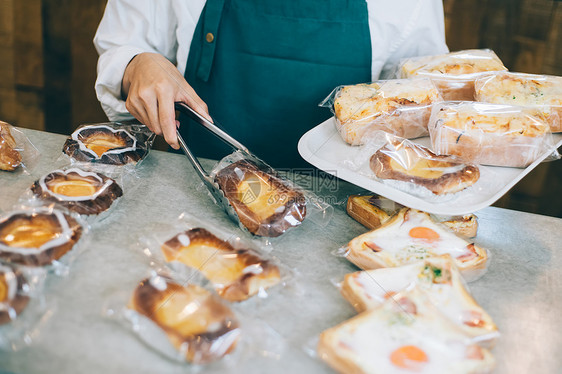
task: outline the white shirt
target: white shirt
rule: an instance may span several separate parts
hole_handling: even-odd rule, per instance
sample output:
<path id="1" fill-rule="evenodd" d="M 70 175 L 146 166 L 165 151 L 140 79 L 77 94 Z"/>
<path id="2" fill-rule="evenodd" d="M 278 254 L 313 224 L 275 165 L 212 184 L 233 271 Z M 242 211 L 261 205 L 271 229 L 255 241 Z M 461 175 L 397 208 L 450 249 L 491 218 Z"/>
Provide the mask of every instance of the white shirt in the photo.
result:
<path id="1" fill-rule="evenodd" d="M 184 75 L 188 55 L 194 32 L 206 0 L 109 0 L 102 19 L 94 39 L 94 44 L 100 56 L 97 69 L 98 75 L 95 87 L 97 97 L 108 117 L 112 121 L 131 118 L 121 97 L 121 84 L 124 72 L 130 60 L 136 55 L 143 52 L 151 52 L 160 53 L 176 65 L 179 71 Z M 368 15 L 372 49 L 372 80 L 376 80 L 395 65 L 403 58 L 416 56 L 446 53 L 448 49 L 445 42 L 443 5 L 441 0 L 366 0 L 368 4 Z"/>

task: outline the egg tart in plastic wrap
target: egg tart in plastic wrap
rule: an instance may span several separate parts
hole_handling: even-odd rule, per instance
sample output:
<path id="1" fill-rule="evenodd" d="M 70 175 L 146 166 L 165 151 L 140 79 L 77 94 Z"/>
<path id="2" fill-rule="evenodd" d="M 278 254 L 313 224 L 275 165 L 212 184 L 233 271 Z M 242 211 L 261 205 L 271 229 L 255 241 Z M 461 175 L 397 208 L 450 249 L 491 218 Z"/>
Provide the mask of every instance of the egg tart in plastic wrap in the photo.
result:
<path id="1" fill-rule="evenodd" d="M 273 237 L 279 236 L 289 229 L 300 225 L 307 214 L 307 201 L 303 192 L 287 180 L 281 178 L 275 170 L 258 160 L 243 158 L 238 159 L 234 158 L 231 163 L 226 162 L 226 166 L 221 162 L 212 173 L 218 186 L 234 210 L 241 224 L 251 233 L 258 236 Z"/>
<path id="2" fill-rule="evenodd" d="M 14 170 L 20 166 L 22 162 L 22 155 L 18 152 L 16 142 L 11 132 L 11 126 L 4 122 L 0 121 L 0 170 L 10 171 Z"/>
<path id="3" fill-rule="evenodd" d="M 180 233 L 165 242 L 161 247 L 162 252 L 167 262 L 177 261 L 202 273 L 212 284 L 219 296 L 231 302 L 242 301 L 279 283 L 281 279 L 280 270 L 271 260 L 266 259 L 256 251 L 248 248 L 236 248 L 230 243 L 217 237 L 206 229 L 197 227 Z"/>
<path id="4" fill-rule="evenodd" d="M 54 209 L 39 209 L 13 211 L 0 216 L 0 259 L 13 263 L 31 266 L 42 266 L 49 265 L 63 257 L 67 252 L 71 251 L 80 239 L 85 230 L 84 226 L 73 216 L 68 213 Z"/>
<path id="5" fill-rule="evenodd" d="M 106 211 L 111 207 L 113 203 L 123 195 L 123 191 L 117 182 L 103 174 L 91 171 L 87 171 L 76 168 L 71 168 L 63 170 L 56 170 L 42 177 L 32 185 L 31 190 L 35 198 L 37 198 L 47 203 L 53 203 L 77 214 L 90 215 L 97 215 Z"/>
<path id="6" fill-rule="evenodd" d="M 63 153 L 69 156 L 73 161 L 99 163 L 113 165 L 123 165 L 130 164 L 135 165 L 145 158 L 148 154 L 155 136 L 146 126 L 138 124 L 112 122 L 108 123 L 86 125 L 80 126 L 77 130 L 72 133 L 63 146 Z"/>
<path id="7" fill-rule="evenodd" d="M 230 309 L 218 296 L 198 285 L 192 284 L 182 285 L 169 278 L 158 275 L 153 275 L 139 283 L 133 293 L 128 306 L 129 309 L 145 317 L 163 331 L 179 355 L 188 362 L 195 364 L 205 364 L 218 360 L 235 349 L 241 334 L 238 320 Z M 136 320 L 137 324 L 146 324 L 147 320 Z M 156 338 L 152 338 L 148 343 L 153 345 Z M 140 326 L 135 331 L 142 330 Z"/>
<path id="8" fill-rule="evenodd" d="M 441 55 L 427 56 L 408 58 L 401 62 L 398 73 L 398 78 L 406 78 L 423 77 L 430 78 L 435 84 L 440 91 L 444 100 L 474 100 L 475 90 L 475 80 L 494 72 L 507 70 L 503 63 L 493 51 L 486 49 L 476 49 L 472 50 L 464 50 Z"/>
<path id="9" fill-rule="evenodd" d="M 25 309 L 29 301 L 29 297 L 24 289 L 29 287 L 23 273 L 14 266 L 4 262 L 0 261 L 0 325 L 6 324 L 16 319 L 19 314 Z"/>
<path id="10" fill-rule="evenodd" d="M 430 191 L 433 195 L 441 195 L 452 194 L 463 190 L 475 184 L 481 176 L 478 166 L 463 161 L 453 156 L 436 154 L 428 148 L 401 138 L 386 135 L 383 137 L 379 137 L 379 141 L 384 140 L 384 145 L 370 156 L 369 165 L 375 177 L 387 184 L 391 184 L 406 192 L 423 195 L 426 191 Z"/>

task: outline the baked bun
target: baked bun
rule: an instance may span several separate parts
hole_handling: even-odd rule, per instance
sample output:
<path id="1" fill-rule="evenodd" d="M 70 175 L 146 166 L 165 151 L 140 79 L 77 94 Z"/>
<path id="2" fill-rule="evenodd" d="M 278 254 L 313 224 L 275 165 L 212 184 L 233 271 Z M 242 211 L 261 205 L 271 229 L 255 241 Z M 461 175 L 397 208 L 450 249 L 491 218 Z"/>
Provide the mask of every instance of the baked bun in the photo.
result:
<path id="1" fill-rule="evenodd" d="M 29 302 L 29 298 L 23 290 L 27 285 L 27 281 L 18 269 L 6 263 L 0 262 L 0 325 L 8 323 L 16 318 L 22 312 Z"/>
<path id="2" fill-rule="evenodd" d="M 516 167 L 526 167 L 550 149 L 550 127 L 542 118 L 535 116 L 536 112 L 512 106 L 470 102 L 444 103 L 434 108 L 429 126 L 432 148 L 439 154 L 455 155 L 467 162 L 486 165 Z"/>
<path id="3" fill-rule="evenodd" d="M 431 105 L 435 102 L 442 101 L 441 96 L 432 82 L 428 79 L 413 79 L 411 80 L 397 80 L 381 81 L 368 84 L 360 84 L 352 86 L 344 86 L 336 93 L 333 106 L 336 119 L 336 126 L 344 141 L 352 145 L 363 145 L 365 135 L 375 130 L 381 130 L 405 138 L 414 138 L 427 135 L 427 124 L 431 114 Z"/>
<path id="4" fill-rule="evenodd" d="M 123 195 L 121 187 L 112 179 L 102 174 L 94 172 L 90 172 L 75 168 L 63 170 L 56 170 L 44 176 L 33 184 L 31 188 L 34 195 L 39 198 L 46 201 L 53 202 L 69 210 L 78 214 L 91 215 L 97 215 L 107 210 L 113 203 L 117 199 Z"/>
<path id="5" fill-rule="evenodd" d="M 544 115 L 550 127 L 551 132 L 562 132 L 562 77 L 507 72 L 503 72 L 478 79 L 475 83 L 476 96 L 476 100 L 496 104 L 514 105 L 534 108 Z"/>
<path id="6" fill-rule="evenodd" d="M 203 288 L 192 284 L 184 286 L 163 277 L 155 277 L 143 280 L 135 290 L 129 303 L 129 308 L 150 319 L 163 330 L 174 347 L 183 354 L 188 362 L 196 364 L 205 364 L 219 359 L 234 349 L 240 337 L 240 331 L 238 322 L 231 310 L 216 296 Z"/>
<path id="7" fill-rule="evenodd" d="M 402 266 L 432 257 L 448 254 L 452 257 L 460 271 L 466 276 L 477 274 L 486 267 L 488 256 L 486 251 L 458 236 L 451 230 L 444 226 L 433 221 L 428 213 L 405 208 L 377 229 L 370 231 L 355 238 L 347 244 L 347 259 L 362 269 L 369 270 L 384 267 L 391 267 Z"/>
<path id="8" fill-rule="evenodd" d="M 491 72 L 506 71 L 507 69 L 498 57 L 493 51 L 484 49 L 485 50 L 469 50 L 459 51 L 441 55 L 427 56 L 410 58 L 406 60 L 401 64 L 399 76 L 402 78 L 421 77 L 427 77 L 431 79 L 440 91 L 444 100 L 474 100 L 475 88 L 474 83 L 476 79 L 487 75 Z"/>
<path id="9" fill-rule="evenodd" d="M 144 158 L 149 153 L 151 133 L 146 127 L 138 125 L 132 126 L 124 126 L 118 124 L 108 123 L 109 124 L 88 125 L 78 128 L 65 143 L 63 147 L 63 152 L 75 160 L 83 162 L 93 162 L 116 165 L 135 164 Z"/>
<path id="10" fill-rule="evenodd" d="M 396 142 L 388 144 L 377 151 L 370 159 L 370 167 L 376 177 L 385 180 L 394 180 L 408 182 L 425 188 L 438 195 L 458 192 L 476 183 L 480 175 L 478 167 L 460 162 L 458 159 L 445 155 L 438 155 L 425 147 L 408 142 Z"/>
<path id="11" fill-rule="evenodd" d="M 82 235 L 83 228 L 73 217 L 58 210 L 43 211 L 23 211 L 10 213 L 0 218 L 0 258 L 9 262 L 32 266 L 39 266 L 48 265 L 57 260 L 73 248 Z"/>
<path id="12" fill-rule="evenodd" d="M 241 223 L 254 235 L 270 237 L 277 237 L 290 228 L 301 224 L 306 214 L 306 202 L 303 194 L 275 175 L 273 170 L 265 170 L 252 161 L 244 159 L 235 162 L 220 170 L 216 175 L 215 180 L 237 214 Z"/>
<path id="13" fill-rule="evenodd" d="M 464 285 L 464 280 L 448 254 L 443 256 L 432 257 L 413 264 L 397 267 L 355 272 L 346 275 L 341 287 L 341 293 L 355 308 L 359 312 L 375 309 L 388 299 L 393 297 L 405 290 L 417 287 L 426 293 L 429 300 L 439 309 L 441 313 L 471 337 L 478 337 L 479 341 L 497 338 L 497 328 L 490 317 L 483 308 L 478 305 Z"/>
<path id="14" fill-rule="evenodd" d="M 162 251 L 167 262 L 178 261 L 201 272 L 206 278 L 210 280 L 218 294 L 223 298 L 232 302 L 244 300 L 254 295 L 259 291 L 276 285 L 280 280 L 280 272 L 277 266 L 260 257 L 258 253 L 249 249 L 236 249 L 229 243 L 218 238 L 208 231 L 202 228 L 195 228 L 176 235 L 162 245 Z"/>
<path id="15" fill-rule="evenodd" d="M 7 123 L 0 121 L 0 170 L 11 171 L 15 170 L 19 166 L 21 165 L 22 159 L 21 155 L 16 149 L 16 144 L 15 140 L 11 134 L 10 127 Z"/>
<path id="16" fill-rule="evenodd" d="M 489 351 L 473 343 L 464 332 L 442 315 L 421 291 L 414 289 L 387 301 L 378 308 L 362 313 L 355 317 L 323 332 L 320 337 L 317 349 L 320 357 L 339 373 L 378 374 L 415 372 L 418 373 L 474 373 L 490 373 L 496 362 Z"/>
<path id="17" fill-rule="evenodd" d="M 405 206 L 379 195 L 349 195 L 347 202 L 347 213 L 354 219 L 366 227 L 372 230 L 378 228 L 400 210 Z M 477 218 L 474 214 L 470 214 L 462 216 L 442 217 L 437 221 L 446 226 L 462 237 L 471 238 L 476 236 L 478 227 Z"/>

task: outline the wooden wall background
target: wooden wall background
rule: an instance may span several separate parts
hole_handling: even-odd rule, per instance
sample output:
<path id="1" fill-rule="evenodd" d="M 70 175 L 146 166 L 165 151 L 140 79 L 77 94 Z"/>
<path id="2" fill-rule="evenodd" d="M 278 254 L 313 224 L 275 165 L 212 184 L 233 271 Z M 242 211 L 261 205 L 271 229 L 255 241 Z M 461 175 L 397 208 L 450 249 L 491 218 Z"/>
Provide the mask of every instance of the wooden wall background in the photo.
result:
<path id="1" fill-rule="evenodd" d="M 96 99 L 93 87 L 95 79 L 97 54 L 92 44 L 92 40 L 107 0 L 0 0 L 0 118 L 17 126 L 68 134 L 81 123 L 107 120 Z M 444 0 L 447 41 L 450 49 L 489 48 L 495 51 L 510 70 L 523 72 L 562 75 L 562 2 L 549 0 Z M 562 161 L 540 165 L 495 205 L 508 208 L 562 217 Z"/>

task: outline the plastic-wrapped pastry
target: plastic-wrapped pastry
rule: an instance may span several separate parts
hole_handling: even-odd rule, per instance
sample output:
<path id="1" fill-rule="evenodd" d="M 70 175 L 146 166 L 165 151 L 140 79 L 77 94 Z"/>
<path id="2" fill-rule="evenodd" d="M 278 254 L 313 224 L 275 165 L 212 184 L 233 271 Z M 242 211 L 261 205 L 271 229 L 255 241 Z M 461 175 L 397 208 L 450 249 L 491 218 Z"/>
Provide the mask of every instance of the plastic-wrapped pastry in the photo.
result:
<path id="1" fill-rule="evenodd" d="M 473 100 L 475 92 L 474 87 L 474 83 L 476 79 L 496 71 L 506 71 L 507 69 L 498 57 L 493 51 L 487 49 L 477 50 L 464 50 L 441 55 L 417 57 L 407 59 L 400 64 L 399 77 L 403 78 L 422 77 L 428 77 L 434 82 L 441 93 L 444 100 Z"/>
<path id="2" fill-rule="evenodd" d="M 377 150 L 370 160 L 370 167 L 376 177 L 385 180 L 393 180 L 406 182 L 426 188 L 436 195 L 458 192 L 476 183 L 481 175 L 477 166 L 464 163 L 454 157 L 443 155 L 437 155 L 427 148 L 407 141 L 398 142 L 394 141 Z"/>
<path id="3" fill-rule="evenodd" d="M 328 364 L 340 373 L 374 374 L 401 373 L 437 373 L 464 374 L 489 373 L 494 369 L 495 361 L 491 353 L 478 345 L 454 324 L 440 313 L 438 307 L 430 302 L 424 293 L 416 289 L 395 296 L 377 308 L 360 314 L 353 318 L 323 332 L 320 336 L 318 347 L 318 353 Z"/>
<path id="4" fill-rule="evenodd" d="M 364 137 L 374 130 L 380 130 L 406 138 L 414 138 L 427 135 L 427 125 L 431 112 L 431 105 L 442 100 L 441 96 L 431 79 L 411 79 L 379 81 L 373 83 L 339 87 L 321 104 L 325 106 L 333 104 L 333 109 L 336 119 L 336 125 L 343 140 L 352 145 L 363 145 Z"/>
<path id="5" fill-rule="evenodd" d="M 349 195 L 347 202 L 347 213 L 354 219 L 366 227 L 372 230 L 379 227 L 401 210 L 404 206 L 382 196 L 376 195 Z M 455 216 L 439 217 L 438 221 L 451 229 L 457 234 L 466 238 L 471 238 L 476 236 L 478 227 L 477 217 L 473 214 L 461 216 Z"/>
<path id="6" fill-rule="evenodd" d="M 301 224 L 306 214 L 306 202 L 303 194 L 292 187 L 286 182 L 274 175 L 273 170 L 265 170 L 252 161 L 243 159 L 235 162 L 218 171 L 215 178 L 218 185 L 236 212 L 241 223 L 252 233 L 259 236 L 275 237 L 280 235 L 290 228 Z"/>
<path id="7" fill-rule="evenodd" d="M 485 250 L 458 236 L 454 232 L 443 225 L 433 221 L 428 213 L 405 208 L 377 229 L 370 231 L 355 238 L 349 242 L 346 249 L 347 259 L 364 270 L 369 270 L 384 267 L 395 267 L 413 263 L 428 258 L 448 254 L 452 257 L 460 271 L 469 278 L 474 278 L 479 275 L 485 270 L 488 256 Z"/>
<path id="8" fill-rule="evenodd" d="M 477 79 L 475 83 L 476 95 L 476 100 L 496 104 L 514 105 L 534 108 L 541 112 L 545 117 L 550 126 L 552 132 L 562 132 L 562 77 L 519 73 L 503 72 Z"/>
<path id="9" fill-rule="evenodd" d="M 10 262 L 33 266 L 39 266 L 48 265 L 57 260 L 73 248 L 82 235 L 83 227 L 72 216 L 57 210 L 38 210 L 34 211 L 15 211 L 0 217 L 0 258 Z"/>
<path id="10" fill-rule="evenodd" d="M 22 273 L 14 267 L 6 263 L 0 262 L 0 325 L 5 324 L 17 318 L 18 315 L 22 312 L 29 302 L 29 296 L 22 292 L 27 283 Z"/>
<path id="11" fill-rule="evenodd" d="M 16 149 L 16 143 L 10 131 L 10 127 L 7 123 L 0 121 L 0 170 L 11 171 L 15 170 L 19 166 L 21 165 L 22 159 L 21 155 Z"/>
<path id="12" fill-rule="evenodd" d="M 526 167 L 546 152 L 554 150 L 551 143 L 550 126 L 533 110 L 514 106 L 475 102 L 461 102 L 459 103 L 441 103 L 436 105 L 433 110 L 429 125 L 432 148 L 439 154 L 455 155 L 467 162 L 486 165 L 516 167 Z"/>
<path id="13" fill-rule="evenodd" d="M 183 286 L 165 277 L 159 276 L 143 280 L 136 288 L 129 303 L 129 308 L 150 319 L 163 330 L 174 347 L 183 354 L 188 362 L 199 364 L 208 363 L 219 359 L 234 349 L 240 337 L 241 333 L 238 322 L 231 310 L 215 295 L 201 287 L 191 284 Z"/>
<path id="14" fill-rule="evenodd" d="M 257 252 L 247 249 L 236 249 L 229 243 L 220 239 L 208 231 L 202 228 L 195 228 L 176 235 L 162 245 L 162 251 L 167 261 L 178 261 L 201 272 L 204 276 L 210 280 L 218 294 L 223 298 L 230 301 L 242 301 L 254 295 L 261 289 L 266 289 L 280 282 L 280 273 L 279 268 L 268 260 L 262 259 Z"/>
<path id="15" fill-rule="evenodd" d="M 34 195 L 40 199 L 53 202 L 69 210 L 79 214 L 92 215 L 97 215 L 107 210 L 113 203 L 117 199 L 123 195 L 121 187 L 112 179 L 102 174 L 94 172 L 90 172 L 75 168 L 63 170 L 56 170 L 44 176 L 34 183 L 31 188 Z"/>
<path id="16" fill-rule="evenodd" d="M 142 160 L 148 153 L 151 146 L 154 135 L 146 126 L 140 125 L 129 125 L 117 123 L 103 123 L 105 124 L 85 125 L 80 127 L 72 133 L 63 146 L 63 152 L 76 161 L 87 162 L 97 162 L 105 164 L 122 165 L 131 163 L 135 164 Z"/>
<path id="17" fill-rule="evenodd" d="M 397 267 L 355 272 L 346 275 L 341 288 L 341 293 L 355 308 L 359 312 L 375 309 L 387 300 L 405 290 L 416 287 L 425 292 L 433 304 L 439 308 L 443 315 L 472 337 L 478 337 L 480 341 L 493 341 L 498 335 L 496 326 L 489 315 L 473 298 L 464 284 L 464 280 L 448 254 L 443 256 L 432 257 L 413 264 Z"/>

